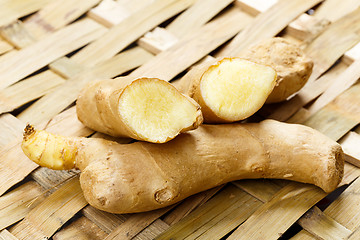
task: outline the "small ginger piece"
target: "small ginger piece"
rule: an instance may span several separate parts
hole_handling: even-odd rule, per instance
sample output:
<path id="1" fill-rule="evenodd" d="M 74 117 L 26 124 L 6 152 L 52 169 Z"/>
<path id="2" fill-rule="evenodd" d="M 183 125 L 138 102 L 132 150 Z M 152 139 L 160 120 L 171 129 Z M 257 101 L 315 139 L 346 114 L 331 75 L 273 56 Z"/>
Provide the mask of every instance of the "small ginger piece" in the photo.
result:
<path id="1" fill-rule="evenodd" d="M 284 101 L 292 95 L 299 91 L 307 82 L 312 72 L 313 64 L 312 60 L 306 56 L 299 46 L 289 40 L 279 37 L 267 39 L 249 48 L 242 53 L 241 57 L 260 64 L 264 64 L 270 66 L 276 70 L 277 74 L 276 86 L 266 101 L 266 103 L 275 103 Z"/>
<path id="2" fill-rule="evenodd" d="M 188 84 L 186 93 L 197 101 L 201 106 L 204 118 L 204 122 L 209 123 L 217 123 L 232 122 L 242 120 L 252 115 L 262 107 L 275 85 L 276 73 L 271 67 L 238 58 L 223 58 L 225 59 L 211 61 L 194 68 L 181 80 L 186 84 Z"/>
<path id="3" fill-rule="evenodd" d="M 181 93 L 171 84 L 165 81 L 154 78 L 144 78 L 134 79 L 127 77 L 117 80 L 104 80 L 91 83 L 81 91 L 76 103 L 78 119 L 86 126 L 97 131 L 116 137 L 127 137 L 157 143 L 163 143 L 172 139 L 182 132 L 196 128 L 201 124 L 203 119 L 200 107 L 194 100 Z"/>
<path id="4" fill-rule="evenodd" d="M 314 184 L 327 192 L 334 191 L 342 179 L 344 168 L 344 159 L 342 150 L 339 144 L 317 131 L 302 125 L 282 123 L 274 120 L 266 120 L 259 123 L 237 123 L 218 125 L 203 125 L 193 131 L 182 134 L 173 140 L 163 144 L 154 144 L 146 142 L 137 142 L 129 144 L 121 144 L 103 139 L 89 138 L 76 138 L 56 136 L 46 132 L 32 130 L 25 133 L 22 148 L 24 152 L 30 159 L 43 166 L 55 169 L 67 169 L 72 166 L 81 169 L 80 182 L 86 200 L 93 206 L 102 210 L 114 213 L 129 213 L 147 211 L 171 205 L 191 195 L 231 181 L 246 179 L 265 178 L 284 179 Z"/>

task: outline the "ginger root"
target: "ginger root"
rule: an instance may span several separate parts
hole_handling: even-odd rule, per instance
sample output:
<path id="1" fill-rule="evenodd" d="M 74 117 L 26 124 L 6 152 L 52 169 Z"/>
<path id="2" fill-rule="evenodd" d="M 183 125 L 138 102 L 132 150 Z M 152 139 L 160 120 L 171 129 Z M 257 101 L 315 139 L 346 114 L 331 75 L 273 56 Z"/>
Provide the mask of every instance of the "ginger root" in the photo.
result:
<path id="1" fill-rule="evenodd" d="M 183 91 L 198 102 L 201 106 L 204 118 L 204 122 L 209 123 L 221 123 L 238 121 L 247 118 L 252 115 L 262 107 L 275 85 L 276 81 L 276 73 L 271 67 L 238 58 L 222 58 L 224 59 L 210 61 L 195 67 L 187 74 L 181 80 L 183 84 Z"/>
<path id="2" fill-rule="evenodd" d="M 311 59 L 305 56 L 305 55 L 298 45 L 286 39 L 279 37 L 267 39 L 245 50 L 241 57 L 254 62 L 270 66 L 276 70 L 277 74 L 276 86 L 267 99 L 265 103 L 275 103 L 284 101 L 292 95 L 299 91 L 306 83 L 312 73 L 313 63 Z"/>
<path id="3" fill-rule="evenodd" d="M 202 123 L 203 119 L 200 107 L 194 100 L 181 93 L 171 84 L 165 81 L 154 78 L 144 78 L 134 79 L 127 77 L 117 80 L 105 80 L 93 82 L 88 85 L 81 91 L 76 104 L 78 119 L 86 126 L 100 132 L 117 137 L 127 137 L 157 143 L 163 143 L 172 139 L 182 132 L 196 128 Z"/>
<path id="4" fill-rule="evenodd" d="M 327 192 L 333 191 L 342 180 L 344 165 L 343 153 L 340 145 L 317 131 L 302 125 L 281 123 L 273 120 L 266 120 L 259 123 L 212 125 L 203 125 L 191 132 L 182 134 L 173 140 L 163 144 L 155 144 L 144 142 L 137 142 L 129 144 L 120 144 L 102 139 L 88 138 L 75 138 L 55 136 L 44 131 L 36 131 L 28 127 L 25 132 L 22 147 L 25 154 L 32 160 L 42 166 L 58 169 L 66 169 L 74 167 L 81 169 L 80 181 L 84 196 L 91 205 L 99 209 L 114 213 L 131 213 L 152 210 L 173 204 L 191 195 L 228 182 L 241 179 L 268 178 L 285 179 L 307 183 L 314 184 Z"/>

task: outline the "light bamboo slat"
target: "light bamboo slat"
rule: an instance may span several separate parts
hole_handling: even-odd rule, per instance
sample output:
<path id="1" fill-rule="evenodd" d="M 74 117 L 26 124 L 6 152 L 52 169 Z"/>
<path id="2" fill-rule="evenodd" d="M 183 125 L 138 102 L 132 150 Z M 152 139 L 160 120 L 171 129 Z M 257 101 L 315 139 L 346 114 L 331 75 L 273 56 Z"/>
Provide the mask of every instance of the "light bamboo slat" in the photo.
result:
<path id="1" fill-rule="evenodd" d="M 28 182 L 22 185 L 10 192 L 0 197 L 0 229 L 3 229 L 15 223 L 23 218 L 34 208 L 41 202 L 45 199 L 44 192 L 39 185 L 32 181 L 33 182 Z"/>
<path id="2" fill-rule="evenodd" d="M 181 204 L 177 205 L 174 209 L 163 218 L 164 222 L 168 224 L 168 225 L 172 225 L 178 222 L 185 217 L 192 211 L 196 208 L 204 204 L 205 203 L 223 187 L 224 186 L 219 186 L 212 189 L 199 193 L 188 198 L 184 200 Z"/>
<path id="3" fill-rule="evenodd" d="M 250 45 L 255 44 L 264 39 L 272 37 L 276 35 L 288 25 L 288 24 L 302 13 L 315 5 L 321 1 L 317 0 L 305 0 L 287 1 L 281 0 L 265 12 L 258 15 L 251 24 L 250 24 L 240 33 L 226 46 L 219 52 L 219 56 L 239 56 L 243 50 L 250 46 Z"/>
<path id="4" fill-rule="evenodd" d="M 200 237 L 204 234 L 208 236 L 207 230 L 211 232 L 211 227 L 217 224 L 222 226 L 217 229 L 217 233 L 214 233 L 213 239 L 217 239 L 220 238 L 246 219 L 261 203 L 257 200 L 236 187 L 231 185 L 229 185 L 220 192 L 209 201 L 192 212 L 181 221 L 173 225 L 165 232 L 157 237 L 156 240 L 167 239 L 193 239 Z M 243 203 L 243 205 L 236 205 L 237 201 Z M 239 206 L 248 205 L 247 209 Z M 222 221 L 225 225 L 222 225 Z"/>
<path id="5" fill-rule="evenodd" d="M 343 136 L 351 129 L 357 125 L 360 121 L 360 109 L 358 106 L 358 102 L 360 102 L 360 84 L 357 84 L 350 88 L 342 94 L 337 97 L 330 103 L 308 119 L 305 123 L 306 125 L 316 129 L 321 132 L 326 133 L 327 136 L 335 140 L 337 140 Z"/>
<path id="6" fill-rule="evenodd" d="M 5 53 L 13 49 L 14 47 L 6 41 L 1 38 L 0 39 L 0 56 Z"/>
<path id="7" fill-rule="evenodd" d="M 360 136 L 358 133 L 350 131 L 341 139 L 340 139 L 339 143 L 341 144 L 343 149 L 346 154 L 350 155 L 347 161 L 358 167 L 360 167 L 360 147 L 359 149 L 360 143 Z"/>
<path id="8" fill-rule="evenodd" d="M 2 148 L 9 144 L 13 141 L 17 139 L 21 138 L 22 132 L 24 125 L 24 124 L 11 114 L 2 114 L 4 115 L 0 115 L 0 129 L 1 133 L 0 138 L 0 147 Z"/>
<path id="9" fill-rule="evenodd" d="M 0 234 L 0 239 L 3 240 L 18 240 L 17 238 L 5 229 L 1 231 Z"/>
<path id="10" fill-rule="evenodd" d="M 298 222 L 302 227 L 313 235 L 320 239 L 338 240 L 339 239 L 346 239 L 351 235 L 352 231 L 343 226 L 325 214 L 317 207 L 314 207 L 308 211 Z"/>
<path id="11" fill-rule="evenodd" d="M 91 20 L 88 19 L 79 21 L 60 30 L 37 42 L 26 48 L 20 50 L 10 57 L 0 56 L 0 78 L 4 80 L 0 84 L 0 90 L 14 83 L 45 66 L 51 62 L 64 55 L 81 47 L 102 35 L 105 31 L 104 27 Z"/>
<path id="12" fill-rule="evenodd" d="M 345 0 L 341 1 L 341 5 L 337 0 L 326 0 L 318 7 L 314 13 L 314 16 L 330 20 L 331 22 L 335 22 L 336 21 L 360 6 L 360 2 L 356 0 Z"/>
<path id="13" fill-rule="evenodd" d="M 37 39 L 39 39 L 70 23 L 75 20 L 83 14 L 92 7 L 102 0 L 77 0 L 75 5 L 73 0 L 52 0 L 39 11 L 28 18 L 24 22 L 25 28 Z"/>
<path id="14" fill-rule="evenodd" d="M 162 208 L 160 209 L 147 212 L 139 213 L 130 215 L 121 225 L 116 228 L 105 238 L 106 240 L 113 239 L 131 239 L 134 237 L 146 227 L 148 226 L 158 218 L 165 214 L 167 212 L 171 210 L 174 206 L 168 206 L 170 207 Z"/>
<path id="15" fill-rule="evenodd" d="M 71 239 L 82 240 L 103 240 L 107 235 L 106 233 L 101 230 L 98 226 L 89 220 L 85 217 L 79 217 L 81 218 L 75 220 L 69 225 L 54 235 L 53 238 L 55 240 L 67 240 Z"/>
<path id="16" fill-rule="evenodd" d="M 360 77 L 360 59 L 353 63 L 340 75 L 337 78 L 327 90 L 325 90 L 323 94 L 308 108 L 309 112 L 312 114 L 316 112 L 329 103 L 339 95 L 350 87 L 357 82 L 357 81 Z"/>
<path id="17" fill-rule="evenodd" d="M 38 10 L 45 4 L 51 1 L 49 0 L 29 0 L 25 1 L 21 0 L 4 0 L 0 1 L 0 27 L 8 24 L 12 22 L 17 20 L 19 18 L 34 12 Z"/>
<path id="18" fill-rule="evenodd" d="M 27 79 L 26 81 L 21 81 L 11 86 L 4 89 L 0 90 L 0 113 L 9 112 L 19 107 L 48 93 L 57 86 L 64 83 L 64 79 L 59 76 L 51 71 L 44 71 Z"/>
<path id="19" fill-rule="evenodd" d="M 30 45 L 35 41 L 35 39 L 32 34 L 26 29 L 21 21 L 17 21 L 13 23 L 1 28 L 0 33 L 3 38 L 16 47 L 20 49 Z"/>
<path id="20" fill-rule="evenodd" d="M 360 42 L 357 44 L 352 48 L 346 52 L 345 53 L 343 57 L 343 61 L 349 65 L 353 63 L 355 61 L 360 59 Z"/>
<path id="21" fill-rule="evenodd" d="M 132 239 L 135 240 L 152 240 L 163 232 L 169 228 L 169 224 L 168 226 L 166 223 L 159 219 L 156 220 L 146 228 L 143 230 Z"/>
<path id="22" fill-rule="evenodd" d="M 26 216 L 23 220 L 10 229 L 11 233 L 20 239 L 33 239 L 50 238 L 56 231 L 60 227 L 77 212 L 87 204 L 87 203 L 83 196 L 80 186 L 78 178 L 74 178 L 61 187 L 32 210 Z"/>
<path id="23" fill-rule="evenodd" d="M 201 0 L 194 3 L 194 5 L 190 7 L 187 11 L 182 14 L 173 21 L 166 26 L 166 30 L 178 38 L 182 38 L 183 36 L 193 32 L 200 28 L 204 24 L 206 23 L 218 13 L 232 2 L 235 0 L 224 0 L 220 1 L 214 0 Z"/>
<path id="24" fill-rule="evenodd" d="M 127 18 L 134 14 L 141 9 L 143 9 L 152 3 L 148 1 L 127 2 L 127 3 L 119 1 L 109 0 L 103 0 L 98 6 L 92 9 L 88 12 L 88 16 L 92 18 L 100 23 L 105 26 L 110 27 L 118 24 Z"/>
<path id="25" fill-rule="evenodd" d="M 298 218 L 326 195 L 322 190 L 316 187 L 297 183 L 290 183 L 278 192 L 275 195 L 270 201 L 260 207 L 238 228 L 231 235 L 227 240 L 236 239 L 238 240 L 243 239 L 263 239 L 265 233 L 268 240 L 274 239 L 278 239 Z"/>
<path id="26" fill-rule="evenodd" d="M 85 216 L 93 222 L 102 229 L 102 231 L 106 232 L 108 234 L 110 233 L 124 222 L 127 218 L 127 216 L 118 214 L 118 215 L 110 213 L 105 212 L 97 209 L 89 205 L 85 207 L 82 211 L 83 215 Z"/>
<path id="27" fill-rule="evenodd" d="M 194 0 L 156 0 L 146 8 L 127 18 L 119 24 L 111 28 L 111 30 L 73 56 L 73 60 L 74 60 L 87 66 L 91 66 L 108 59 L 115 55 L 144 34 L 164 21 L 185 9 L 193 4 Z"/>
<path id="28" fill-rule="evenodd" d="M 351 12 L 332 24 L 317 38 L 306 47 L 305 52 L 314 62 L 313 72 L 309 80 L 311 82 L 315 80 L 323 73 L 328 69 L 348 50 L 357 44 L 360 40 L 360 7 Z"/>

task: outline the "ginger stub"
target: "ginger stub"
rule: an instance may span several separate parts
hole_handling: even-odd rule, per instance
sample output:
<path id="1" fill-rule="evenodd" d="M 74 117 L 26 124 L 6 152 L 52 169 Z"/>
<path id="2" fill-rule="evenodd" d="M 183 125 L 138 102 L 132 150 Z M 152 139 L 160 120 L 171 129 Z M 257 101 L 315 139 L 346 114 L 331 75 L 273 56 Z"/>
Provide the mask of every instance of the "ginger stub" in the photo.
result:
<path id="1" fill-rule="evenodd" d="M 209 123 L 221 123 L 238 121 L 249 117 L 261 108 L 272 91 L 276 82 L 276 73 L 274 69 L 265 65 L 259 64 L 239 58 L 224 58 L 224 59 L 207 62 L 190 70 L 189 74 L 185 75 L 181 80 L 183 85 L 183 91 L 198 102 L 201 106 L 204 118 L 204 122 Z"/>
<path id="2" fill-rule="evenodd" d="M 24 140 L 22 146 L 24 153 L 35 162 L 42 166 L 58 169 L 67 169 L 73 167 L 81 169 L 80 182 L 86 200 L 93 206 L 102 210 L 114 213 L 129 213 L 153 210 L 173 204 L 191 195 L 228 182 L 241 179 L 265 178 L 284 179 L 314 184 L 327 192 L 333 191 L 341 181 L 344 169 L 343 152 L 339 144 L 317 131 L 302 125 L 281 123 L 273 120 L 266 120 L 259 123 L 212 125 L 203 125 L 193 131 L 182 134 L 173 140 L 163 144 L 155 144 L 144 142 L 137 142 L 129 144 L 120 144 L 102 139 L 88 138 L 75 138 L 55 136 L 44 131 L 25 131 Z"/>
<path id="3" fill-rule="evenodd" d="M 93 82 L 83 89 L 78 97 L 76 107 L 79 120 L 86 126 L 97 131 L 116 137 L 127 137 L 157 143 L 161 143 L 169 141 L 182 132 L 197 128 L 203 121 L 201 110 L 199 105 L 192 99 L 182 94 L 168 82 L 154 78 L 144 78 L 134 79 L 127 77 L 117 80 L 105 80 Z"/>
<path id="4" fill-rule="evenodd" d="M 307 57 L 300 47 L 295 43 L 289 40 L 279 37 L 264 40 L 244 51 L 240 56 L 246 59 L 260 64 L 264 64 L 270 66 L 276 70 L 277 74 L 276 86 L 267 99 L 265 103 L 275 103 L 284 101 L 297 92 L 306 84 L 312 72 L 313 65 L 313 61 Z"/>

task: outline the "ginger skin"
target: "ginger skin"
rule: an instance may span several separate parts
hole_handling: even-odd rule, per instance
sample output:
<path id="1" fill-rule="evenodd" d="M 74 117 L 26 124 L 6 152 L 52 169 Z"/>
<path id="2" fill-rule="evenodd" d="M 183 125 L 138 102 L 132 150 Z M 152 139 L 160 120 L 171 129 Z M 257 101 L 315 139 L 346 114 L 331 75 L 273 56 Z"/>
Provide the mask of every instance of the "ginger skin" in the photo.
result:
<path id="1" fill-rule="evenodd" d="M 266 120 L 259 123 L 212 125 L 203 125 L 191 132 L 182 134 L 173 140 L 163 144 L 155 144 L 144 142 L 137 142 L 129 144 L 120 144 L 102 139 L 82 138 L 74 138 L 55 136 L 44 131 L 36 131 L 25 136 L 22 147 L 25 154 L 34 161 L 43 166 L 57 169 L 66 168 L 75 162 L 74 167 L 81 169 L 80 181 L 84 196 L 91 205 L 99 209 L 114 213 L 129 213 L 147 211 L 171 205 L 191 195 L 228 182 L 241 179 L 267 178 L 284 179 L 313 184 L 328 192 L 333 191 L 341 181 L 344 169 L 344 162 L 343 153 L 340 145 L 317 131 L 302 125 L 281 123 L 273 120 Z M 53 142 L 54 138 L 65 149 L 72 149 L 72 158 L 59 157 L 59 148 L 48 147 L 47 141 Z M 64 164 L 52 164 L 53 161 L 57 162 L 61 158 Z M 47 156 L 39 159 L 38 155 Z M 48 134 L 47 138 L 41 137 Z"/>

